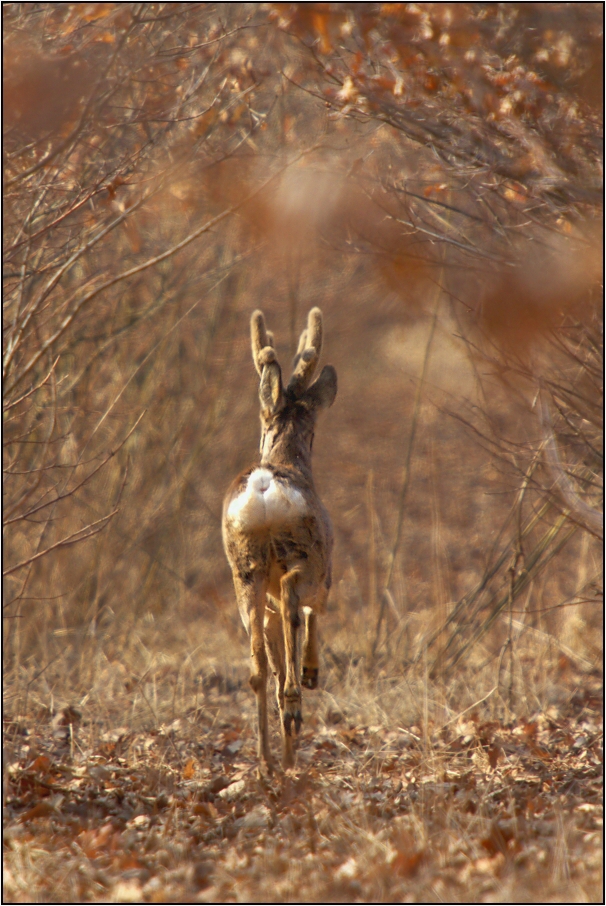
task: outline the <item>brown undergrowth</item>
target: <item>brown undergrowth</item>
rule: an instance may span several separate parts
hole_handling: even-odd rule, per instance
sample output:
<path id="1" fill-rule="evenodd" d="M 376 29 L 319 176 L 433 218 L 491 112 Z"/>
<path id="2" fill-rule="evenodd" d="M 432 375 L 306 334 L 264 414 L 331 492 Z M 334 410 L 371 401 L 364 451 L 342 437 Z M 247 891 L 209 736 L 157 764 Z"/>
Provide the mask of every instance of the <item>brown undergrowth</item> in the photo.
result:
<path id="1" fill-rule="evenodd" d="M 602 678 L 603 342 L 601 251 L 601 19 L 594 4 L 378 4 L 316 9 L 308 4 L 56 4 L 4 4 L 7 47 L 4 368 L 4 896 L 6 902 L 300 902 L 600 902 Z M 258 450 L 258 385 L 250 355 L 249 314 L 261 307 L 277 337 L 280 360 L 292 358 L 305 313 L 319 304 L 327 327 L 323 357 L 340 375 L 336 403 L 318 424 L 313 475 L 335 529 L 333 585 L 321 627 L 321 688 L 303 696 L 304 721 L 296 771 L 265 784 L 256 779 L 254 696 L 248 684 L 248 643 L 239 620 L 220 533 L 221 500 L 233 476 L 253 462 Z"/>

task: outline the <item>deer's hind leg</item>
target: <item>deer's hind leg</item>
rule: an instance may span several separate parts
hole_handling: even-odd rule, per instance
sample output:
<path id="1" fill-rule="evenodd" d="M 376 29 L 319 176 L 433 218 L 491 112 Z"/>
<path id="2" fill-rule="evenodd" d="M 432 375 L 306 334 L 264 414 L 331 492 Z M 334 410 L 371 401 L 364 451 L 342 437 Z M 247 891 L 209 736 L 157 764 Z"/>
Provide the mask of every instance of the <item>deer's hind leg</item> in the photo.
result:
<path id="1" fill-rule="evenodd" d="M 268 773 L 272 773 L 272 763 L 269 748 L 267 697 L 267 659 L 264 634 L 264 618 L 266 595 L 266 583 L 262 576 L 254 576 L 250 581 L 235 575 L 234 582 L 239 609 L 249 630 L 251 657 L 251 669 L 250 684 L 256 696 L 258 720 L 258 758 L 265 766 Z"/>
<path id="2" fill-rule="evenodd" d="M 298 735 L 302 723 L 301 704 L 301 688 L 299 682 L 297 643 L 297 635 L 300 624 L 299 609 L 300 596 L 299 587 L 301 580 L 300 570 L 295 567 L 283 576 L 281 580 L 281 609 L 285 651 L 285 675 L 283 724 L 286 735 L 290 737 L 294 726 L 294 732 Z"/>
<path id="3" fill-rule="evenodd" d="M 310 689 L 316 689 L 318 685 L 319 669 L 319 657 L 317 631 L 318 615 L 324 611 L 330 587 L 331 580 L 330 569 L 324 584 L 320 588 L 310 606 L 304 606 L 305 618 L 305 632 L 302 657 L 302 685 Z"/>
<path id="4" fill-rule="evenodd" d="M 288 768 L 294 766 L 294 750 L 292 737 L 286 733 L 284 722 L 284 692 L 286 672 L 285 667 L 285 659 L 284 638 L 281 613 L 268 608 L 265 615 L 265 639 L 270 666 L 274 674 L 276 686 L 276 694 L 280 719 L 283 756 L 282 754 L 283 767 Z"/>

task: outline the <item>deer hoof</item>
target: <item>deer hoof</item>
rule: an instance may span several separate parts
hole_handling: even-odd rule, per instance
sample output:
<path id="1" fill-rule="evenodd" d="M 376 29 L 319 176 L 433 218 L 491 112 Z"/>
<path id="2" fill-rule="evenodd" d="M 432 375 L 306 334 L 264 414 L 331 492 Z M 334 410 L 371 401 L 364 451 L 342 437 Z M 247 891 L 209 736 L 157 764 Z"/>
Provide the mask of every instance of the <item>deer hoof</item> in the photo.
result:
<path id="1" fill-rule="evenodd" d="M 299 734 L 301 727 L 303 721 L 301 711 L 297 710 L 294 715 L 295 727 L 295 731 L 297 735 Z"/>
<path id="2" fill-rule="evenodd" d="M 283 722 L 286 735 L 291 736 L 293 735 L 293 723 L 294 725 L 294 733 L 298 736 L 303 721 L 299 704 L 294 704 L 291 706 L 287 704 L 283 716 Z"/>
<path id="3" fill-rule="evenodd" d="M 301 684 L 308 689 L 316 689 L 318 686 L 318 679 L 319 671 L 317 667 L 311 667 L 303 666 Z"/>

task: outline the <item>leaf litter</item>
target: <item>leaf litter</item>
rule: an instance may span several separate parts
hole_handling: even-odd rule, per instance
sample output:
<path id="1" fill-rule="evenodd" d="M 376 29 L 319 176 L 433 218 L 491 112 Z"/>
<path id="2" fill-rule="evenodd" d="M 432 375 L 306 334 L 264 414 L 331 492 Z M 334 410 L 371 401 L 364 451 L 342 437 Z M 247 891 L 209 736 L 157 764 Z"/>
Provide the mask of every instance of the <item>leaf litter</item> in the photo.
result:
<path id="1" fill-rule="evenodd" d="M 119 727 L 99 732 L 89 714 L 73 719 L 69 736 L 56 734 L 60 720 L 22 715 L 6 722 L 4 855 L 6 901 L 25 902 L 32 896 L 25 864 L 35 865 L 37 896 L 52 903 L 70 898 L 85 901 L 144 902 L 288 901 L 364 902 L 506 900 L 522 892 L 532 900 L 589 899 L 601 882 L 602 787 L 602 722 L 598 683 L 581 699 L 574 699 L 554 717 L 539 713 L 528 719 L 482 721 L 478 715 L 424 732 L 399 728 L 309 719 L 316 727 L 303 729 L 296 770 L 267 780 L 257 779 L 254 726 L 243 719 L 234 692 L 220 693 L 222 724 L 184 718 L 156 729 L 135 732 Z"/>

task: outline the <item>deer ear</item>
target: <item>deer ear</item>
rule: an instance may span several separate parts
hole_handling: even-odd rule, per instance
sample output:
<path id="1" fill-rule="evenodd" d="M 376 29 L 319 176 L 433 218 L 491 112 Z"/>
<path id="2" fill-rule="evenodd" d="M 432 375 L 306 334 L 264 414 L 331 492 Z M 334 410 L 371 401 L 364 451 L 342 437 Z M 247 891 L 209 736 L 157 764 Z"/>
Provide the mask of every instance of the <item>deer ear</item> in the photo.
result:
<path id="1" fill-rule="evenodd" d="M 303 399 L 309 403 L 314 408 L 329 408 L 333 403 L 337 393 L 337 374 L 335 368 L 331 365 L 325 365 L 319 376 L 309 388 L 304 395 Z"/>
<path id="2" fill-rule="evenodd" d="M 281 370 L 272 347 L 267 346 L 260 353 L 258 360 L 261 370 L 261 378 L 259 391 L 262 413 L 271 415 L 275 414 L 284 406 L 284 398 L 282 386 Z"/>

